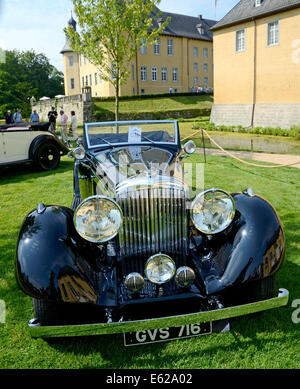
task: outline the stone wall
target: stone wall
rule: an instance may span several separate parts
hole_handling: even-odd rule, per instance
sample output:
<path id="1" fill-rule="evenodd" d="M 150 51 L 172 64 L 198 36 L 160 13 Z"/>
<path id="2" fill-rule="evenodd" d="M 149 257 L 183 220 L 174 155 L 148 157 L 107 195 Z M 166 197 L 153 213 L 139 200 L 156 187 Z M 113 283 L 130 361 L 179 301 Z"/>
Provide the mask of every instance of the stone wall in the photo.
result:
<path id="1" fill-rule="evenodd" d="M 272 127 L 274 128 L 279 127 L 283 129 L 289 129 L 293 126 L 300 126 L 300 104 L 256 104 L 253 111 L 253 104 L 213 104 L 210 121 L 216 125 L 237 126 L 250 127 L 252 123 L 252 114 L 253 116 L 253 127 Z"/>
<path id="2" fill-rule="evenodd" d="M 59 115 L 59 111 L 62 110 L 66 113 L 70 120 L 71 114 L 69 113 L 73 110 L 76 113 L 78 124 L 81 125 L 85 123 L 93 121 L 93 103 L 89 95 L 84 93 L 80 94 L 61 98 L 51 99 L 43 101 L 33 101 L 31 105 L 32 105 L 32 109 L 36 109 L 40 117 L 40 121 L 48 121 L 48 113 L 51 109 L 52 106 L 54 106 Z M 60 114 L 57 121 L 60 122 Z"/>

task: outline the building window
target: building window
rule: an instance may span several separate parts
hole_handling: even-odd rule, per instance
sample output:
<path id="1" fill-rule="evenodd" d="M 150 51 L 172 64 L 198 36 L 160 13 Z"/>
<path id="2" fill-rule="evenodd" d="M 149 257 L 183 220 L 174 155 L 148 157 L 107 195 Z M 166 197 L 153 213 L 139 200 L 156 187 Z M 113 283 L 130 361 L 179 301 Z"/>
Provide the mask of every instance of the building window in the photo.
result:
<path id="1" fill-rule="evenodd" d="M 95 85 L 99 84 L 98 83 L 98 76 L 96 72 L 94 76 L 95 76 Z"/>
<path id="2" fill-rule="evenodd" d="M 168 39 L 167 42 L 167 55 L 169 56 L 173 56 L 174 54 L 174 43 L 173 39 Z"/>
<path id="3" fill-rule="evenodd" d="M 74 64 L 74 59 L 73 55 L 68 57 L 69 59 L 69 65 L 71 68 Z"/>
<path id="4" fill-rule="evenodd" d="M 204 58 L 208 58 L 208 50 L 209 49 L 205 48 L 203 50 L 203 56 Z"/>
<path id="5" fill-rule="evenodd" d="M 194 85 L 198 85 L 199 81 L 199 80 L 198 76 L 195 76 L 194 79 Z"/>
<path id="6" fill-rule="evenodd" d="M 198 71 L 198 64 L 196 61 L 194 64 L 194 71 Z"/>
<path id="7" fill-rule="evenodd" d="M 172 71 L 172 81 L 174 82 L 178 82 L 178 68 L 173 68 Z"/>
<path id="8" fill-rule="evenodd" d="M 71 78 L 71 89 L 75 89 L 75 82 L 74 78 Z"/>
<path id="9" fill-rule="evenodd" d="M 86 76 L 86 86 L 88 86 L 88 76 Z"/>
<path id="10" fill-rule="evenodd" d="M 117 77 L 116 70 L 116 66 L 115 64 L 111 64 L 111 78 L 112 80 L 116 80 L 116 75 Z"/>
<path id="11" fill-rule="evenodd" d="M 160 38 L 156 38 L 155 40 L 154 47 L 154 54 L 156 55 L 160 55 L 161 53 L 160 46 L 161 48 Z"/>
<path id="12" fill-rule="evenodd" d="M 90 79 L 90 86 L 92 86 L 92 77 L 91 73 L 89 77 Z"/>
<path id="13" fill-rule="evenodd" d="M 151 78 L 153 82 L 156 82 L 157 80 L 157 67 L 152 67 L 151 70 Z"/>
<path id="14" fill-rule="evenodd" d="M 145 94 L 145 89 L 142 88 L 141 90 L 141 94 Z"/>
<path id="15" fill-rule="evenodd" d="M 204 72 L 208 72 L 208 64 L 206 63 L 205 62 L 203 68 Z"/>
<path id="16" fill-rule="evenodd" d="M 99 76 L 99 83 L 102 83 L 103 79 L 102 77 L 102 73 L 100 71 Z"/>
<path id="17" fill-rule="evenodd" d="M 82 77 L 82 87 L 84 87 L 84 77 Z"/>
<path id="18" fill-rule="evenodd" d="M 263 0 L 255 0 L 255 7 L 256 7 L 260 6 L 263 2 Z"/>
<path id="19" fill-rule="evenodd" d="M 140 48 L 140 54 L 147 54 L 147 50 L 146 41 L 144 37 L 141 41 Z"/>
<path id="20" fill-rule="evenodd" d="M 86 66 L 86 57 L 84 55 L 84 63 Z"/>
<path id="21" fill-rule="evenodd" d="M 245 51 L 245 29 L 241 29 L 243 30 L 236 31 L 236 52 L 240 52 Z"/>
<path id="22" fill-rule="evenodd" d="M 131 69 L 132 76 L 132 80 L 135 80 L 135 69 L 134 64 L 132 64 Z"/>
<path id="23" fill-rule="evenodd" d="M 270 23 L 268 23 L 268 32 L 267 41 L 267 45 L 270 46 L 278 45 L 279 43 L 279 22 L 278 20 Z"/>
<path id="24" fill-rule="evenodd" d="M 193 49 L 193 53 L 194 57 L 198 57 L 198 47 L 194 47 Z"/>
<path id="25" fill-rule="evenodd" d="M 147 81 L 147 68 L 146 66 L 142 66 L 140 69 L 140 73 L 141 81 Z"/>
<path id="26" fill-rule="evenodd" d="M 168 80 L 167 71 L 167 67 L 162 67 L 161 72 L 161 81 L 163 82 L 167 82 Z"/>
<path id="27" fill-rule="evenodd" d="M 207 86 L 208 84 L 208 77 L 204 77 L 204 85 Z"/>

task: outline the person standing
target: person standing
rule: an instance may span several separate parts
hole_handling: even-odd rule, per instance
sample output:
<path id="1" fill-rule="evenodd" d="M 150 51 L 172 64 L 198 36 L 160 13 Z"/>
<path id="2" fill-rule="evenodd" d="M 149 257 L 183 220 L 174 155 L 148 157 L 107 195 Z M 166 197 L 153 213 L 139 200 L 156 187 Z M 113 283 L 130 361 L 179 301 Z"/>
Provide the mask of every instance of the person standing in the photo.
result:
<path id="1" fill-rule="evenodd" d="M 49 111 L 48 116 L 50 124 L 50 131 L 54 134 L 55 134 L 56 128 L 56 121 L 58 116 L 57 111 L 56 112 L 54 105 L 51 109 L 51 111 Z"/>
<path id="2" fill-rule="evenodd" d="M 13 117 L 13 121 L 14 123 L 18 123 L 22 122 L 22 120 L 21 109 L 18 109 L 16 113 L 15 113 Z"/>
<path id="3" fill-rule="evenodd" d="M 60 111 L 61 119 L 61 133 L 62 141 L 65 143 L 67 143 L 68 139 L 67 138 L 67 127 L 68 117 L 64 112 L 63 110 Z"/>
<path id="4" fill-rule="evenodd" d="M 13 116 L 10 110 L 8 110 L 5 116 L 5 123 L 8 125 L 13 123 Z"/>
<path id="5" fill-rule="evenodd" d="M 41 120 L 39 120 L 39 115 L 37 113 L 36 109 L 34 109 L 32 115 L 31 113 L 30 119 L 32 123 L 37 123 Z"/>
<path id="6" fill-rule="evenodd" d="M 78 125 L 77 123 L 77 119 L 75 111 L 71 111 L 71 123 L 69 131 L 72 134 L 73 138 L 71 139 L 76 140 L 78 139 L 77 131 L 77 127 Z"/>

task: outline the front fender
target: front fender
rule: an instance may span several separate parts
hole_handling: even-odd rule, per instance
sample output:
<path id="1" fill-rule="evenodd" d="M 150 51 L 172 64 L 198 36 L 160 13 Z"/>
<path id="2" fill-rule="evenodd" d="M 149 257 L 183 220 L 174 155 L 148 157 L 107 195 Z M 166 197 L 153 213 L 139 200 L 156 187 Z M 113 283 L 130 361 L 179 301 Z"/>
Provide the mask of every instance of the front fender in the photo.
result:
<path id="1" fill-rule="evenodd" d="M 212 265 L 211 272 L 207 272 L 204 276 L 204 283 L 206 288 L 207 294 L 212 294 L 242 283 L 267 277 L 278 271 L 284 261 L 285 247 L 285 238 L 281 222 L 274 208 L 265 200 L 258 196 L 249 196 L 245 194 L 233 194 L 236 206 L 236 216 L 234 221 L 230 230 L 222 234 L 218 237 L 214 237 L 211 243 L 212 255 L 211 261 Z"/>
<path id="2" fill-rule="evenodd" d="M 88 259 L 97 256 L 98 247 L 89 248 L 86 242 L 76 232 L 73 221 L 73 211 L 65 207 L 39 205 L 37 209 L 31 212 L 25 219 L 20 231 L 17 245 L 16 268 L 17 280 L 22 290 L 27 294 L 38 299 L 44 299 L 59 302 L 84 303 L 101 305 L 103 301 L 100 291 L 106 291 L 105 282 L 109 277 L 113 278 L 113 273 L 105 277 L 91 265 Z M 115 303 L 106 299 L 104 304 Z"/>

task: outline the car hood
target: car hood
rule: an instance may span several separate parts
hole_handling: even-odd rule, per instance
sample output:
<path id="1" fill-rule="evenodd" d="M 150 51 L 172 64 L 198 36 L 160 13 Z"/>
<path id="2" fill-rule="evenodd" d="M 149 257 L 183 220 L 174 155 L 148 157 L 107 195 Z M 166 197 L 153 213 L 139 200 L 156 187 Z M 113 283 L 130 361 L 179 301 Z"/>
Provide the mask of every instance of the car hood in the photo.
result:
<path id="1" fill-rule="evenodd" d="M 131 190 L 135 190 L 139 187 L 160 186 L 173 186 L 184 187 L 183 180 L 183 169 L 177 153 L 161 148 L 150 146 L 129 146 L 105 151 L 93 154 L 97 166 L 96 175 L 99 180 L 109 191 L 109 195 L 116 195 L 121 192 Z"/>

